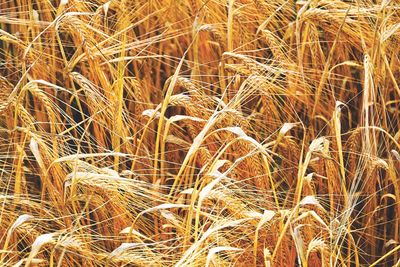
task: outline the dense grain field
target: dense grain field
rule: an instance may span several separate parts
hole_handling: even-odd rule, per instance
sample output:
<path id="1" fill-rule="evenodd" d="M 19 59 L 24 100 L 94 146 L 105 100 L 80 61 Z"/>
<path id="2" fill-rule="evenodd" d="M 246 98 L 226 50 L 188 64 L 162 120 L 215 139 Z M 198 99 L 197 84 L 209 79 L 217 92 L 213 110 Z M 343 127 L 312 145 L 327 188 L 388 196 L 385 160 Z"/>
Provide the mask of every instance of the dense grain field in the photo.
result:
<path id="1" fill-rule="evenodd" d="M 400 266 L 400 0 L 271 0 L 18 0 L 0 0 L 0 266 L 357 266 Z"/>

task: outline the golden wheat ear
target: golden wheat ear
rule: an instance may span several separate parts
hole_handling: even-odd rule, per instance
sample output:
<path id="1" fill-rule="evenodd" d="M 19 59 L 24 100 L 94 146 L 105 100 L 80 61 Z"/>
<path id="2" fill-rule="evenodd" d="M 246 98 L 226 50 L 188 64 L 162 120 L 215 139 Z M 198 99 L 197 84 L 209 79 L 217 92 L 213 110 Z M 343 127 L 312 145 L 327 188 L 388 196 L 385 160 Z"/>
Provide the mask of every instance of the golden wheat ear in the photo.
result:
<path id="1" fill-rule="evenodd" d="M 400 17 L 399 0 L 322 0 L 316 1 L 258 0 L 53 0 L 2 0 L 0 4 L 0 266 L 191 266 L 400 266 L 400 88 Z"/>

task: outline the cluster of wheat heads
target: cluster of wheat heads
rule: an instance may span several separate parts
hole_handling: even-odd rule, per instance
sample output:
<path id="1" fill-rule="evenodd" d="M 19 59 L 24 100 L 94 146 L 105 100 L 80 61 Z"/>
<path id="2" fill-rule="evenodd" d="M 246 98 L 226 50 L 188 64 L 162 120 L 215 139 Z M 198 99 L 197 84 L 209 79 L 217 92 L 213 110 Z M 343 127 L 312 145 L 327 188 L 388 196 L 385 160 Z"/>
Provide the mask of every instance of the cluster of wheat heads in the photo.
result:
<path id="1" fill-rule="evenodd" d="M 399 266 L 400 170 L 400 2 L 396 0 L 312 0 L 306 1 L 279 0 L 0 0 L 0 266 Z"/>

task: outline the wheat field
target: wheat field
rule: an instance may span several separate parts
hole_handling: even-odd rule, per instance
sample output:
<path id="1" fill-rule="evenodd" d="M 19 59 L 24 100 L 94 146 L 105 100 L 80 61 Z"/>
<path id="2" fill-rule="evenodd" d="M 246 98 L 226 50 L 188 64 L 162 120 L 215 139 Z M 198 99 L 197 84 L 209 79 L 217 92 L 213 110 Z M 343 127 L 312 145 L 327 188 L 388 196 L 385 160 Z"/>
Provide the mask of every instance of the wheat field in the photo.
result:
<path id="1" fill-rule="evenodd" d="M 0 266 L 336 266 L 400 266 L 400 0 L 394 0 L 78 0 L 0 0 Z"/>

